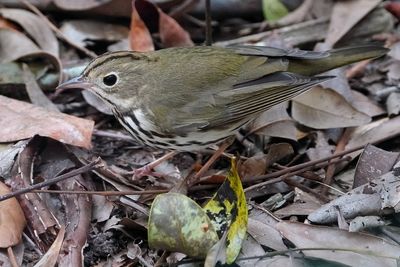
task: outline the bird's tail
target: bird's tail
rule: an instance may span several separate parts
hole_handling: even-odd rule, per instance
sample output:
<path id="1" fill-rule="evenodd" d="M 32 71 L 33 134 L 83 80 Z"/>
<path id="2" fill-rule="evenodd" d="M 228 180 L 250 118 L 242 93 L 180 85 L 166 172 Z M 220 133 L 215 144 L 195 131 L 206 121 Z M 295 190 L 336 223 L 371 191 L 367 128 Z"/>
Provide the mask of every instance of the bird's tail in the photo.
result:
<path id="1" fill-rule="evenodd" d="M 327 56 L 325 57 L 314 59 L 300 59 L 293 58 L 289 60 L 289 66 L 288 71 L 308 76 L 322 73 L 326 71 L 346 65 L 363 60 L 367 59 L 376 58 L 385 55 L 389 50 L 381 46 L 373 45 L 365 45 L 359 46 L 349 47 L 331 50 Z"/>

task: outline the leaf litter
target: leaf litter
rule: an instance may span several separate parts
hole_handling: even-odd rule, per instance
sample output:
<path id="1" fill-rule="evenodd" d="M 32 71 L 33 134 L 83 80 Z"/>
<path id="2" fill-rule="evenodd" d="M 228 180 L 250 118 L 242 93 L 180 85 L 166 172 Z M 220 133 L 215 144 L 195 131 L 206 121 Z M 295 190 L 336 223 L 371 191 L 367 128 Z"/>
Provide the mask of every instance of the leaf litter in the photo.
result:
<path id="1" fill-rule="evenodd" d="M 238 44 L 270 45 L 322 50 L 338 46 L 379 41 L 391 49 L 387 57 L 362 63 L 330 73 L 338 77 L 262 114 L 240 132 L 235 141 L 204 175 L 194 182 L 187 182 L 214 152 L 210 150 L 195 154 L 180 153 L 156 168 L 156 174 L 132 181 L 132 171 L 160 157 L 166 152 L 150 150 L 136 143 L 124 131 L 102 102 L 79 90 L 54 92 L 59 81 L 77 76 L 94 55 L 118 49 L 149 51 L 174 46 L 202 45 L 205 40 L 205 6 L 191 1 L 172 0 L 156 1 L 137 0 L 120 4 L 115 1 L 36 1 L 33 7 L 22 1 L 12 6 L 4 3 L 0 11 L 0 143 L 0 171 L 3 182 L 15 193 L 15 197 L 0 202 L 0 218 L 10 218 L 0 222 L 0 230 L 15 237 L 3 247 L 13 246 L 14 255 L 1 253 L 1 260 L 8 264 L 14 259 L 23 265 L 63 266 L 140 265 L 144 266 L 195 261 L 202 262 L 207 254 L 206 266 L 212 266 L 219 261 L 235 262 L 241 266 L 255 266 L 320 263 L 356 266 L 395 266 L 399 255 L 398 221 L 399 203 L 399 156 L 400 146 L 396 137 L 400 134 L 398 101 L 399 95 L 400 38 L 395 30 L 399 27 L 395 0 L 380 7 L 381 1 L 347 0 L 328 4 L 321 1 L 306 0 L 300 5 L 299 1 L 260 1 L 255 8 L 244 1 L 236 12 L 232 1 L 212 1 L 212 21 L 213 37 L 217 45 Z M 220 185 L 231 167 L 229 158 L 234 156 L 239 159 L 237 181 L 239 176 L 244 187 Z M 163 194 L 175 188 L 185 188 L 190 199 L 176 193 Z M 192 231 L 185 232 L 185 224 L 191 225 L 202 234 L 198 240 Z M 69 178 L 55 183 L 53 178 Z M 154 218 L 156 212 L 166 217 Z M 24 239 L 20 238 L 23 229 Z"/>

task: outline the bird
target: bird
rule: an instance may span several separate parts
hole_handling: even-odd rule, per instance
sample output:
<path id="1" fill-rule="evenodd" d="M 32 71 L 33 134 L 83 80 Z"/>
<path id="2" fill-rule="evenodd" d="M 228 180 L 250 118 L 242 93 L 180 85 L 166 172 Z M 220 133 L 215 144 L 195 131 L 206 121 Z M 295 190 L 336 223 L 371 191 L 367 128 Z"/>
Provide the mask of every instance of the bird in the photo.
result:
<path id="1" fill-rule="evenodd" d="M 240 128 L 254 119 L 259 114 L 306 91 L 313 86 L 334 77 L 332 76 L 315 76 L 329 70 L 366 59 L 381 57 L 389 50 L 378 45 L 365 45 L 342 48 L 319 52 L 296 49 L 284 49 L 262 46 L 241 45 L 228 47 L 206 46 L 168 48 L 149 52 L 122 51 L 106 53 L 96 58 L 88 64 L 81 75 L 60 85 L 57 89 L 78 88 L 89 90 L 109 105 L 114 115 L 125 129 L 141 144 L 154 148 L 175 151 L 197 151 L 219 143 L 234 135 Z"/>

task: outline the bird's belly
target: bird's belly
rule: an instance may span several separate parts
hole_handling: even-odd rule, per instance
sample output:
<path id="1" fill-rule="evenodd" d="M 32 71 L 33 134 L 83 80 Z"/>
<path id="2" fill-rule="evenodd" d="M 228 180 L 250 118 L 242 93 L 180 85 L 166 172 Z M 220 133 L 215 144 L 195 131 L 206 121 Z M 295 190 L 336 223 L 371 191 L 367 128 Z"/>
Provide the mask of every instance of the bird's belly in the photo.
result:
<path id="1" fill-rule="evenodd" d="M 197 151 L 208 147 L 224 140 L 235 133 L 232 131 L 226 130 L 219 131 L 215 130 L 199 131 L 188 132 L 185 136 L 181 136 L 159 132 L 153 124 L 143 119 L 143 117 L 137 118 L 134 113 L 128 116 L 126 115 L 121 118 L 121 116 L 117 116 L 118 120 L 128 132 L 137 140 L 144 145 L 156 148 L 169 150 L 188 151 Z"/>

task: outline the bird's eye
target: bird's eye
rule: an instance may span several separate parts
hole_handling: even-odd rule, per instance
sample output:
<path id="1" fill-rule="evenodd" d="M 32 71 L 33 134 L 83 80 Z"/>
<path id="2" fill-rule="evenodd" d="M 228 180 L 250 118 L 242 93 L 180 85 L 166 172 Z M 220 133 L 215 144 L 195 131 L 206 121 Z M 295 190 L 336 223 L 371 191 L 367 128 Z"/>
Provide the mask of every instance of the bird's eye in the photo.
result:
<path id="1" fill-rule="evenodd" d="M 118 77 L 115 73 L 111 73 L 103 77 L 103 83 L 107 86 L 111 86 L 115 85 L 118 81 Z"/>

